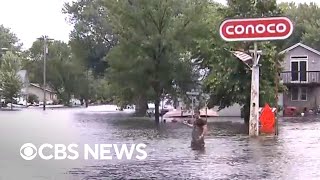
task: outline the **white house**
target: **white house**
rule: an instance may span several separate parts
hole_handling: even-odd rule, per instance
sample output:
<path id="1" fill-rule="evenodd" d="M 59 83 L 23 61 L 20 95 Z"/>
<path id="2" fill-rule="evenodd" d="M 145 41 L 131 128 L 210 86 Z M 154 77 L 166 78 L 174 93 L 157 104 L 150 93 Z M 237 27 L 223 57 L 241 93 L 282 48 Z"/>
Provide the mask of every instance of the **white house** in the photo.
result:
<path id="1" fill-rule="evenodd" d="M 34 83 L 30 83 L 29 80 L 27 70 L 20 70 L 17 74 L 19 77 L 22 83 L 22 87 L 20 92 L 20 96 L 17 98 L 18 104 L 25 105 L 27 105 L 27 100 L 29 95 L 33 94 L 37 96 L 39 101 L 42 102 L 44 101 L 44 92 L 42 87 L 38 84 Z M 47 87 L 46 90 L 46 101 L 49 103 L 57 100 L 57 96 L 56 94 L 51 88 Z"/>
<path id="2" fill-rule="evenodd" d="M 44 100 L 44 91 L 42 87 L 38 84 L 34 83 L 30 83 L 29 87 L 28 88 L 28 95 L 29 95 L 33 94 L 37 96 L 39 101 L 43 102 Z M 49 102 L 56 101 L 57 99 L 57 94 L 50 88 L 48 87 L 44 90 L 46 90 L 46 101 Z"/>

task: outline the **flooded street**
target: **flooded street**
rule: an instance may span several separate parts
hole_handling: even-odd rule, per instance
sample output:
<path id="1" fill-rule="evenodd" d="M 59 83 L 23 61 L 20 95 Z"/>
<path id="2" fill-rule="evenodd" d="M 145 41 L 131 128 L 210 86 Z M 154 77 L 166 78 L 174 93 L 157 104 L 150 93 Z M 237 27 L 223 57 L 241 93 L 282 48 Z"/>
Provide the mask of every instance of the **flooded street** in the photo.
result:
<path id="1" fill-rule="evenodd" d="M 240 118 L 215 118 L 209 120 L 209 132 L 206 138 L 206 147 L 205 152 L 193 151 L 189 148 L 191 135 L 191 129 L 180 123 L 167 123 L 162 125 L 160 130 L 155 129 L 152 121 L 130 118 L 127 113 L 97 112 L 92 112 L 88 109 L 59 109 L 43 111 L 36 109 L 30 109 L 14 112 L 0 111 L 0 180 L 33 179 L 59 180 L 64 179 L 80 180 L 131 179 L 252 179 L 320 179 L 320 119 L 315 118 L 295 119 L 282 119 L 280 123 L 280 136 L 275 138 L 261 137 L 254 139 L 249 139 Z M 19 153 L 21 145 L 25 143 L 31 143 L 38 145 L 45 143 L 56 144 L 104 144 L 108 143 L 119 144 L 134 144 L 143 143 L 147 145 L 146 149 L 148 156 L 146 160 L 85 160 L 81 159 L 73 161 L 69 160 L 42 160 L 38 158 L 31 161 L 26 161 L 21 158 Z"/>

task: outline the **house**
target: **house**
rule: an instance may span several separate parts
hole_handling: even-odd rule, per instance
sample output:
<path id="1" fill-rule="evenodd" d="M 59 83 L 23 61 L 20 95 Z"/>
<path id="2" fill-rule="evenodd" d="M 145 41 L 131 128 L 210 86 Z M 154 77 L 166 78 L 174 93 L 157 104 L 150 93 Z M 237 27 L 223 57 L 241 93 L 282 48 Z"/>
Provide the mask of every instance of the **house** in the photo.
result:
<path id="1" fill-rule="evenodd" d="M 289 90 L 282 95 L 283 101 L 283 106 L 286 107 L 292 106 L 297 107 L 299 111 L 303 111 L 305 108 L 309 109 L 313 109 L 317 108 L 320 104 L 320 52 L 308 46 L 301 43 L 298 43 L 284 50 L 279 53 L 284 55 L 284 60 L 282 65 L 283 71 L 281 74 L 281 81 L 287 88 Z"/>
<path id="2" fill-rule="evenodd" d="M 27 70 L 21 70 L 17 72 L 17 74 L 21 81 L 22 85 L 22 87 L 19 94 L 19 97 L 16 99 L 18 104 L 25 105 L 27 105 L 27 103 L 26 99 L 32 94 L 38 97 L 39 102 L 43 102 L 44 98 L 44 94 L 43 89 L 39 84 L 29 82 L 28 74 Z M 51 101 L 52 102 L 57 100 L 57 96 L 56 94 L 51 88 L 47 87 L 46 90 L 46 101 L 49 102 Z"/>
<path id="3" fill-rule="evenodd" d="M 38 84 L 34 83 L 30 83 L 29 87 L 28 88 L 28 95 L 29 95 L 33 94 L 37 96 L 39 101 L 42 102 L 44 101 L 44 91 L 42 87 Z M 46 90 L 46 101 L 49 102 L 51 101 L 52 102 L 57 100 L 57 95 L 51 88 L 47 87 Z"/>

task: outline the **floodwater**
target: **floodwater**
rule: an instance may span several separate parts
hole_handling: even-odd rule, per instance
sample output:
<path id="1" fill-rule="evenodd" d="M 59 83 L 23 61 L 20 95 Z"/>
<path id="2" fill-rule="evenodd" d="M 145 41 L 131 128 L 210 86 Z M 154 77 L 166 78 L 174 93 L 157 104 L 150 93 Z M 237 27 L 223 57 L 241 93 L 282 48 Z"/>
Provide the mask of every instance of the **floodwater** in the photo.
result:
<path id="1" fill-rule="evenodd" d="M 129 118 L 127 113 L 106 112 L 100 106 L 100 111 L 93 112 L 89 109 L 49 109 L 44 112 L 39 109 L 28 109 L 20 111 L 10 112 L 0 111 L 0 180 L 62 180 L 66 179 L 75 180 L 139 179 L 239 179 L 243 180 L 254 179 L 286 179 L 290 180 L 301 179 L 320 179 L 320 118 L 313 117 L 300 119 L 294 119 L 290 118 L 281 120 L 279 136 L 275 138 L 269 137 L 249 138 L 240 118 L 214 118 L 209 120 L 209 132 L 205 140 L 206 144 L 206 151 L 193 151 L 189 148 L 192 129 L 180 123 L 168 123 L 162 124 L 160 130 L 155 129 L 152 120 Z M 75 143 L 80 145 L 87 144 L 137 144 L 142 143 L 147 144 L 146 151 L 148 155 L 144 161 L 135 159 L 129 160 L 85 160 L 80 158 L 76 160 L 43 160 L 36 158 L 31 161 L 23 160 L 19 154 L 21 145 L 25 143 L 32 143 L 37 146 L 45 143 L 56 144 L 70 144 Z"/>

